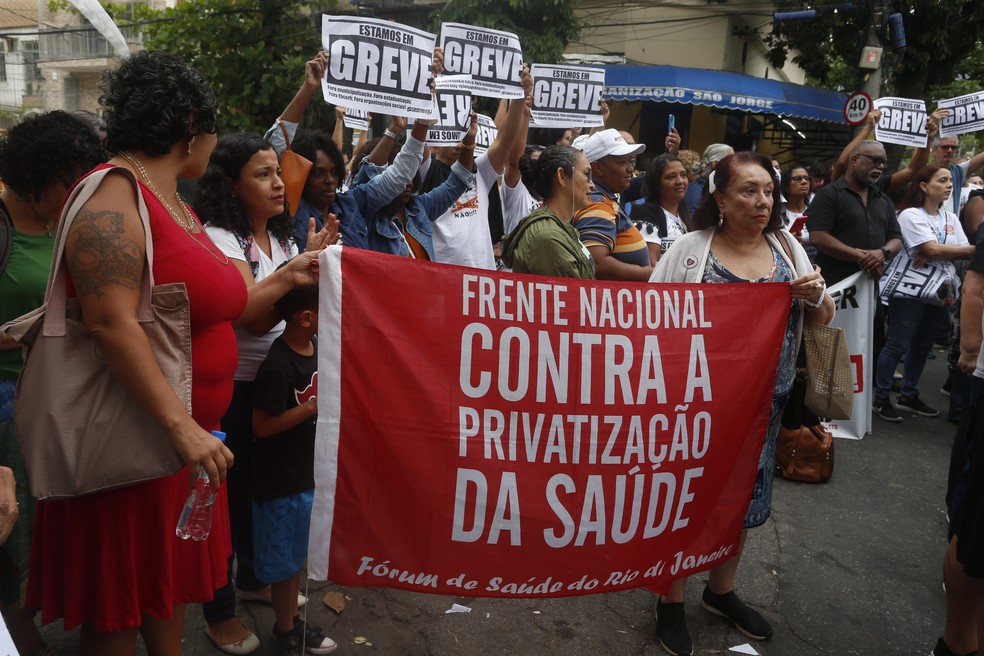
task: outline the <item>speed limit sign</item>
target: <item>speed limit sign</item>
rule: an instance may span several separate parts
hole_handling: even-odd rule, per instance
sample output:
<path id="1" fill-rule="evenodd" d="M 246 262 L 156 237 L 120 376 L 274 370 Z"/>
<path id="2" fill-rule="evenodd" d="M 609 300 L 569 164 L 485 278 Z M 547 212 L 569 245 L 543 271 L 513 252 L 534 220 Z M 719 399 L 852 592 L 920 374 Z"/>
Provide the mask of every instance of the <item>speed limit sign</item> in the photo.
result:
<path id="1" fill-rule="evenodd" d="M 843 110 L 844 116 L 847 123 L 853 126 L 862 124 L 872 107 L 872 101 L 870 97 L 867 93 L 858 91 L 848 97 Z"/>

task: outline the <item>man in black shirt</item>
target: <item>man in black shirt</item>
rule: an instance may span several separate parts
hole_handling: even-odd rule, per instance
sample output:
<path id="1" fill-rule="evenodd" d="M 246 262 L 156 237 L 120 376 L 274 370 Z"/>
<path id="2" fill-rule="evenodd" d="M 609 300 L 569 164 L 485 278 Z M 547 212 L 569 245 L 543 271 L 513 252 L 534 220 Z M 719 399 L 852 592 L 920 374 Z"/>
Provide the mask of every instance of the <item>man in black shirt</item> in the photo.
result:
<path id="1" fill-rule="evenodd" d="M 835 182 L 822 188 L 807 209 L 807 225 L 812 245 L 818 249 L 817 263 L 821 268 L 828 284 L 834 284 L 860 270 L 866 271 L 875 279 L 884 273 L 885 264 L 901 247 L 901 235 L 894 206 L 889 197 L 873 186 L 882 175 L 886 162 L 884 147 L 877 141 L 864 141 L 856 146 L 850 158 L 846 174 Z"/>
<path id="2" fill-rule="evenodd" d="M 894 206 L 889 197 L 875 186 L 884 171 L 887 160 L 884 147 L 878 142 L 869 140 L 860 142 L 853 150 L 844 176 L 820 189 L 806 210 L 810 242 L 818 250 L 817 261 L 828 284 L 832 285 L 859 271 L 865 271 L 875 280 L 884 274 L 886 263 L 902 248 L 901 233 Z M 872 362 L 876 362 L 885 341 L 885 320 L 884 309 L 877 297 L 877 284 L 871 300 L 875 308 L 872 335 Z"/>

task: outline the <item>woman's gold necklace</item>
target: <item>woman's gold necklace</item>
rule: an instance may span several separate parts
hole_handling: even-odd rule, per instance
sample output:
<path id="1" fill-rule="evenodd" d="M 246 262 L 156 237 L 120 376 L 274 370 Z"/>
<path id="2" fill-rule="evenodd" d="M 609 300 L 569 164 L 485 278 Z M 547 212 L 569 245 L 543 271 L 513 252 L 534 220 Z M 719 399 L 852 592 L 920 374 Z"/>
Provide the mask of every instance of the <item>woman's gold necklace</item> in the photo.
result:
<path id="1" fill-rule="evenodd" d="M 165 208 L 174 221 L 181 227 L 206 251 L 224 265 L 229 263 L 224 253 L 220 253 L 221 257 L 199 240 L 194 229 L 198 224 L 177 192 L 175 190 L 175 198 L 183 216 L 179 216 L 178 212 L 173 207 L 164 197 L 152 182 L 143 164 L 130 153 L 126 151 L 121 151 L 117 153 L 134 168 L 140 181 L 148 188 Z M 205 234 L 207 238 L 211 241 L 204 231 L 198 231 Z M 217 249 L 213 244 L 213 248 Z"/>

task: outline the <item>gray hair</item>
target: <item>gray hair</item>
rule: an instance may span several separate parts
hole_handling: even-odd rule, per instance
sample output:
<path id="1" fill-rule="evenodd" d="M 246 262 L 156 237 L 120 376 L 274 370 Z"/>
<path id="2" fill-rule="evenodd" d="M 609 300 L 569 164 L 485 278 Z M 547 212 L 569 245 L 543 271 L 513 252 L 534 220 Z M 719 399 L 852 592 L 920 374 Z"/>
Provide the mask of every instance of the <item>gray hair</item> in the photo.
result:
<path id="1" fill-rule="evenodd" d="M 707 176 L 712 169 L 712 165 L 725 157 L 734 153 L 734 149 L 729 145 L 721 143 L 716 143 L 708 146 L 704 151 L 699 164 L 694 168 L 699 168 L 698 174 L 702 176 Z"/>

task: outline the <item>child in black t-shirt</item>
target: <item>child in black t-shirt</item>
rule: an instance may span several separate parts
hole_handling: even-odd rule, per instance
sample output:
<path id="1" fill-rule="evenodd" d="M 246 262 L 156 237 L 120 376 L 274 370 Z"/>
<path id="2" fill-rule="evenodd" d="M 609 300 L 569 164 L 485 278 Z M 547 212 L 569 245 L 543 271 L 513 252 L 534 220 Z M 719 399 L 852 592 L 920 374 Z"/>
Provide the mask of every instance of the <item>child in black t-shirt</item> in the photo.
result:
<path id="1" fill-rule="evenodd" d="M 313 463 L 317 406 L 317 365 L 318 291 L 316 286 L 301 286 L 291 290 L 274 305 L 287 324 L 283 334 L 275 340 L 255 379 L 253 420 L 254 444 L 252 473 L 254 562 L 257 578 L 270 583 L 276 622 L 273 632 L 276 653 L 288 656 L 302 656 L 302 650 L 318 655 L 332 652 L 338 646 L 316 627 L 303 623 L 298 615 L 299 574 L 306 556 L 314 487 Z"/>

